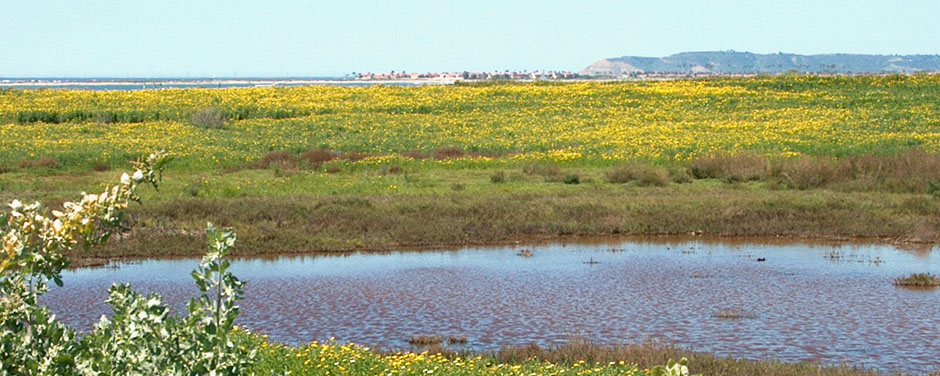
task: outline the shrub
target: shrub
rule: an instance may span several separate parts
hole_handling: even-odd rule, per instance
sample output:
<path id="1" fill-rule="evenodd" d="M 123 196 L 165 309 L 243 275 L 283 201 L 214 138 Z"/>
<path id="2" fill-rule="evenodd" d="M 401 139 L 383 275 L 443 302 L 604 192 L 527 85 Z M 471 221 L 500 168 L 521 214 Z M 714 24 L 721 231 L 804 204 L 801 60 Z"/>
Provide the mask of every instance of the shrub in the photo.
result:
<path id="1" fill-rule="evenodd" d="M 684 184 L 692 182 L 692 178 L 685 169 L 675 168 L 669 169 L 669 177 L 672 182 L 679 184 Z"/>
<path id="2" fill-rule="evenodd" d="M 569 174 L 565 175 L 563 180 L 564 184 L 580 184 L 580 179 L 579 175 L 575 174 Z"/>
<path id="3" fill-rule="evenodd" d="M 664 169 L 653 166 L 642 164 L 626 164 L 605 172 L 606 181 L 610 183 L 621 184 L 636 181 L 637 186 L 664 186 L 668 181 L 667 173 Z"/>
<path id="4" fill-rule="evenodd" d="M 59 163 L 57 159 L 50 157 L 43 157 L 37 160 L 24 160 L 19 163 L 19 168 L 56 168 Z"/>
<path id="5" fill-rule="evenodd" d="M 608 183 L 617 184 L 622 184 L 630 182 L 636 179 L 638 174 L 637 167 L 631 164 L 620 166 L 606 172 L 605 173 L 605 179 Z"/>
<path id="6" fill-rule="evenodd" d="M 523 166 L 523 173 L 530 175 L 535 175 L 543 177 L 546 182 L 557 182 L 563 180 L 563 174 L 560 168 L 556 164 L 543 162 L 533 162 Z"/>
<path id="7" fill-rule="evenodd" d="M 108 162 L 102 161 L 98 161 L 94 163 L 92 167 L 93 171 L 101 172 L 110 170 L 110 165 Z"/>
<path id="8" fill-rule="evenodd" d="M 465 154 L 463 150 L 454 146 L 450 146 L 446 147 L 439 148 L 435 150 L 431 153 L 433 158 L 437 160 L 456 159 L 464 156 Z"/>
<path id="9" fill-rule="evenodd" d="M 202 108 L 195 111 L 190 117 L 190 122 L 195 126 L 206 129 L 221 129 L 225 126 L 226 120 L 221 110 L 217 108 L 212 107 L 208 108 Z"/>
<path id="10" fill-rule="evenodd" d="M 850 179 L 861 185 L 852 188 L 858 190 L 870 190 L 875 189 L 894 192 L 900 192 L 921 193 L 930 187 L 929 182 L 934 181 L 940 181 L 940 154 L 923 152 L 915 150 L 892 155 L 880 156 L 869 155 L 847 157 L 839 161 L 839 179 Z"/>
<path id="11" fill-rule="evenodd" d="M 271 151 L 262 156 L 259 160 L 252 164 L 253 167 L 258 168 L 267 168 L 275 166 L 282 166 L 292 165 L 295 163 L 294 156 L 285 151 Z"/>
<path id="12" fill-rule="evenodd" d="M 936 181 L 930 181 L 928 182 L 927 193 L 929 194 L 936 198 L 940 198 L 940 184 Z"/>
<path id="13" fill-rule="evenodd" d="M 782 173 L 785 180 L 790 187 L 802 190 L 822 187 L 828 184 L 830 181 L 838 179 L 838 166 L 830 160 L 826 159 L 814 159 L 806 157 L 801 157 L 794 160 L 791 160 L 784 164 Z"/>
<path id="14" fill-rule="evenodd" d="M 490 181 L 495 184 L 505 183 L 506 179 L 506 173 L 503 171 L 498 171 L 490 175 Z"/>
<path id="15" fill-rule="evenodd" d="M 322 163 L 330 161 L 336 158 L 334 154 L 328 150 L 321 148 L 313 149 L 303 153 L 300 155 L 299 159 L 305 162 L 309 167 L 314 168 L 319 168 L 322 164 Z"/>
<path id="16" fill-rule="evenodd" d="M 57 321 L 47 308 L 38 305 L 38 296 L 48 291 L 48 281 L 62 285 L 61 271 L 69 264 L 62 254 L 80 244 L 86 247 L 104 243 L 111 234 L 123 228 L 123 210 L 130 201 L 140 201 L 135 189 L 142 184 L 157 185 L 167 154 L 155 153 L 137 163 L 134 175 L 123 174 L 118 185 L 108 188 L 101 195 L 84 195 L 79 202 L 63 204 L 63 211 L 44 211 L 39 203 L 25 205 L 15 199 L 10 205 L 11 214 L 0 216 L 0 228 L 6 239 L 0 266 L 0 374 L 205 374 L 242 375 L 253 362 L 256 350 L 233 346 L 234 321 L 238 315 L 237 303 L 243 296 L 243 283 L 228 271 L 229 263 L 226 259 L 235 243 L 235 233 L 232 229 L 217 230 L 210 222 L 207 226 L 209 250 L 199 265 L 191 274 L 200 292 L 199 296 L 188 303 L 186 318 L 175 318 L 158 295 L 142 296 L 126 284 L 111 286 L 108 301 L 114 312 L 110 319 L 103 317 L 87 335 L 78 340 L 75 330 Z"/>
<path id="17" fill-rule="evenodd" d="M 187 186 L 186 191 L 189 195 L 191 197 L 199 197 L 201 194 L 202 189 L 202 185 L 197 181 L 192 183 Z"/>
<path id="18" fill-rule="evenodd" d="M 750 153 L 745 154 L 729 155 L 720 154 L 697 157 L 690 161 L 689 170 L 693 177 L 700 179 L 714 178 L 719 179 L 729 179 L 737 181 L 750 180 L 756 177 L 758 179 L 767 173 L 769 163 L 767 158 Z"/>
<path id="19" fill-rule="evenodd" d="M 135 189 L 142 184 L 157 186 L 162 169 L 169 156 L 158 152 L 134 163 L 137 169 L 133 175 L 123 174 L 118 184 L 108 188 L 100 195 L 84 195 L 78 203 L 66 202 L 61 211 L 46 211 L 40 203 L 24 204 L 16 200 L 11 201 L 9 214 L 0 215 L 0 233 L 5 234 L 0 265 L 0 374 L 77 374 L 76 365 L 87 359 L 88 346 L 78 343 L 74 330 L 57 321 L 47 308 L 38 305 L 37 298 L 47 291 L 49 281 L 62 286 L 61 272 L 69 264 L 63 254 L 80 244 L 87 247 L 103 243 L 113 233 L 123 228 L 123 210 L 130 201 L 140 201 Z"/>
<path id="20" fill-rule="evenodd" d="M 669 180 L 668 174 L 665 169 L 649 167 L 641 170 L 639 175 L 636 181 L 636 185 L 641 187 L 648 186 L 665 186 Z"/>

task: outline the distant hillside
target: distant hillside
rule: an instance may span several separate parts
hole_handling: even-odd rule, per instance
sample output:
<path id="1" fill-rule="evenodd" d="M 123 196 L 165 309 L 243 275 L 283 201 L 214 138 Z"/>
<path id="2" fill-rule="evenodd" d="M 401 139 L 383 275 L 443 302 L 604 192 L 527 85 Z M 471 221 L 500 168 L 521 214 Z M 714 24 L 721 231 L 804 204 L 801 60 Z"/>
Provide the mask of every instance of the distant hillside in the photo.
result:
<path id="1" fill-rule="evenodd" d="M 838 54 L 804 55 L 784 53 L 770 54 L 758 54 L 746 52 L 722 51 L 720 52 L 684 52 L 661 58 L 629 56 L 599 60 L 586 68 L 580 73 L 588 75 L 615 76 L 634 74 L 667 73 L 704 73 L 727 74 L 754 73 L 780 73 L 788 71 L 815 73 L 907 73 L 926 71 L 935 72 L 940 71 L 940 55 L 884 55 Z"/>

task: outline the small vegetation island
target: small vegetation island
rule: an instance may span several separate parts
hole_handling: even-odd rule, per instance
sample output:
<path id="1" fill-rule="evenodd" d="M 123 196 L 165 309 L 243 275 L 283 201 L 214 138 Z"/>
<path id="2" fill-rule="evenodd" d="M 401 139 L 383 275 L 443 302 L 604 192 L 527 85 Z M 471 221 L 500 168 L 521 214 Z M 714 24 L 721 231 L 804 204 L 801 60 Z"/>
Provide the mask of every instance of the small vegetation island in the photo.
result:
<path id="1" fill-rule="evenodd" d="M 451 350 L 468 342 L 466 335 L 417 332 L 408 342 L 427 351 L 397 352 L 335 341 L 290 345 L 278 343 L 235 322 L 246 286 L 228 268 L 233 257 L 384 251 L 390 249 L 512 244 L 521 240 L 573 241 L 586 236 L 693 235 L 859 241 L 930 246 L 940 239 L 940 74 L 831 76 L 773 75 L 603 82 L 518 82 L 486 81 L 434 86 L 323 86 L 116 91 L 0 89 L 0 193 L 3 254 L 0 259 L 0 374 L 79 374 L 530 375 L 687 375 L 691 373 L 734 375 L 875 375 L 879 372 L 843 366 L 734 359 L 691 351 L 676 344 L 609 345 L 575 337 L 566 345 L 506 347 L 490 353 Z M 203 257 L 193 263 L 194 296 L 182 316 L 156 296 L 138 293 L 128 284 L 115 285 L 107 292 L 112 314 L 84 332 L 58 321 L 39 297 L 65 283 L 65 268 L 118 260 L 169 257 Z M 760 310 L 730 305 L 702 309 L 718 325 L 748 325 L 762 318 Z M 894 279 L 897 286 L 937 286 L 937 277 L 928 273 Z M 538 261 L 540 252 L 516 248 L 512 257 L 520 262 Z M 598 269 L 607 263 L 585 256 L 578 266 Z M 774 263 L 775 258 L 759 255 L 760 268 Z"/>

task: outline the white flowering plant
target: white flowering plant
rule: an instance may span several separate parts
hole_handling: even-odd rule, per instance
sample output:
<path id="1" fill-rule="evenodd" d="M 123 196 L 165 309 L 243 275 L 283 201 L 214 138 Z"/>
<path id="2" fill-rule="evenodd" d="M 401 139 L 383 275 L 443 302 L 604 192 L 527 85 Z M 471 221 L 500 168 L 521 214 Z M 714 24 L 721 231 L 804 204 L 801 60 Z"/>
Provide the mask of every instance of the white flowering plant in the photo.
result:
<path id="1" fill-rule="evenodd" d="M 78 247 L 86 248 L 104 243 L 113 233 L 124 230 L 124 210 L 130 201 L 141 202 L 136 190 L 142 185 L 158 186 L 163 168 L 171 156 L 165 152 L 156 152 L 134 163 L 135 171 L 121 176 L 118 184 L 108 187 L 100 194 L 83 193 L 79 202 L 66 202 L 60 210 L 45 210 L 40 203 L 25 204 L 15 199 L 9 205 L 9 212 L 0 216 L 0 236 L 2 240 L 0 259 L 0 375 L 185 375 L 194 374 L 233 375 L 242 374 L 254 358 L 254 351 L 234 346 L 229 337 L 238 313 L 237 302 L 243 295 L 243 283 L 228 271 L 229 263 L 226 259 L 235 243 L 235 232 L 231 229 L 218 230 L 210 223 L 207 227 L 209 251 L 192 275 L 202 294 L 188 305 L 189 316 L 176 318 L 158 295 L 143 296 L 125 284 L 111 286 L 108 301 L 114 310 L 111 318 L 102 317 L 92 332 L 80 338 L 75 330 L 58 321 L 49 309 L 38 304 L 38 297 L 48 291 L 48 282 L 63 286 L 62 272 L 69 264 L 65 255 Z"/>

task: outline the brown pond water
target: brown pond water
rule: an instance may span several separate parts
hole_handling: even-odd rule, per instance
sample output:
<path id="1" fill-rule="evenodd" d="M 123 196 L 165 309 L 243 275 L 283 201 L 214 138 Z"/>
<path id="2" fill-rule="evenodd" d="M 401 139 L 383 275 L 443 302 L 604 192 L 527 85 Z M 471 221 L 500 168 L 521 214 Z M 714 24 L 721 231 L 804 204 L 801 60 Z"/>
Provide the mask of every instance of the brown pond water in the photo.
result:
<path id="1" fill-rule="evenodd" d="M 503 345 L 562 344 L 575 334 L 602 343 L 634 343 L 646 340 L 658 340 L 720 355 L 790 361 L 816 361 L 830 364 L 847 363 L 887 371 L 925 372 L 940 369 L 940 291 L 903 289 L 892 285 L 893 278 L 917 272 L 940 273 L 940 251 L 913 252 L 879 245 L 734 244 L 683 240 L 608 244 L 531 246 L 532 257 L 516 256 L 521 247 L 476 248 L 442 252 L 403 252 L 267 259 L 236 260 L 230 270 L 247 283 L 239 324 L 270 335 L 272 341 L 296 344 L 336 337 L 338 341 L 405 349 L 412 335 L 466 335 L 469 349 L 489 351 Z M 185 301 L 197 292 L 188 274 L 198 259 L 141 261 L 108 268 L 70 270 L 64 273 L 65 287 L 53 290 L 41 298 L 64 322 L 87 331 L 110 308 L 104 303 L 107 288 L 114 282 L 129 282 L 140 292 L 157 292 L 181 312 Z M 746 313 L 748 318 L 719 318 L 717 314 L 728 309 Z"/>

